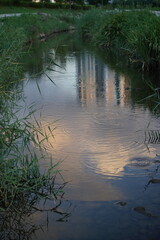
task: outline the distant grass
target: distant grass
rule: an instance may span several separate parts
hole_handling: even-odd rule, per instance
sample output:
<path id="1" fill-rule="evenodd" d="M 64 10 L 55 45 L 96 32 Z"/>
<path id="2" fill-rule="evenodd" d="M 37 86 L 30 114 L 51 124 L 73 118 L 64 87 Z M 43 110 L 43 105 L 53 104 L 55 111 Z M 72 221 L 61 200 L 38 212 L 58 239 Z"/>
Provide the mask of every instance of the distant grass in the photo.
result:
<path id="1" fill-rule="evenodd" d="M 54 15 L 44 16 L 46 15 L 36 15 L 26 14 L 19 17 L 13 17 L 5 18 L 0 20 L 3 24 L 1 27 L 2 31 L 1 29 L 2 32 L 4 28 L 5 34 L 10 34 L 10 33 L 12 30 L 12 28 L 18 31 L 18 29 L 21 29 L 26 37 L 27 38 L 31 38 L 35 37 L 36 34 L 43 33 L 47 34 L 52 32 L 53 31 L 60 31 L 64 29 L 67 29 L 72 22 L 74 22 L 73 18 L 75 17 L 69 15 L 66 17 L 68 21 L 69 22 L 63 20 L 62 17 L 64 17 L 64 15 L 59 15 L 58 17 Z"/>
<path id="2" fill-rule="evenodd" d="M 42 12 L 49 13 L 55 15 L 63 14 L 65 15 L 69 14 L 73 14 L 75 15 L 79 13 L 83 13 L 83 11 L 77 11 L 76 9 L 76 13 L 74 10 L 67 9 L 63 10 L 65 9 L 54 9 L 42 8 L 38 9 L 40 8 L 23 7 L 19 6 L 20 7 L 12 6 L 1 6 L 0 9 L 0 14 L 15 13 L 33 13 Z"/>
<path id="3" fill-rule="evenodd" d="M 160 11 L 160 7 L 146 7 L 146 9 L 156 11 Z"/>
<path id="4" fill-rule="evenodd" d="M 0 9 L 0 14 L 2 14 L 7 13 L 5 14 L 10 13 L 26 13 L 31 12 L 29 13 L 36 12 L 39 10 L 37 9 L 29 8 L 31 9 L 23 7 L 8 6 L 1 6 Z M 47 9 L 43 9 L 43 11 L 47 11 Z"/>

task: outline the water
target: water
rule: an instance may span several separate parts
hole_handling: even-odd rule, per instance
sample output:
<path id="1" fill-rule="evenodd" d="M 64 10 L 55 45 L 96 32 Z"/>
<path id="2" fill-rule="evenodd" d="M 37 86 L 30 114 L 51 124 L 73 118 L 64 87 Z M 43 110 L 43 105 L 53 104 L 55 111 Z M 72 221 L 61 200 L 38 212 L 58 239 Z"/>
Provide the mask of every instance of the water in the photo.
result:
<path id="1" fill-rule="evenodd" d="M 41 226 L 43 230 L 39 229 L 33 239 L 60 240 L 98 240 L 105 239 L 112 240 L 159 239 L 160 230 L 159 228 L 160 204 L 159 197 L 160 191 L 159 184 L 147 184 L 151 178 L 159 178 L 159 145 L 159 138 L 150 131 L 159 129 L 160 122 L 158 118 L 152 114 L 152 107 L 146 103 L 137 101 L 143 98 L 146 92 L 150 94 L 148 88 L 143 81 L 139 82 L 138 73 L 134 72 L 138 79 L 133 78 L 126 72 L 115 70 L 111 64 L 107 64 L 94 51 L 78 47 L 68 41 L 57 47 L 51 41 L 49 49 L 42 51 L 41 60 L 41 65 L 47 65 L 47 55 L 63 68 L 52 66 L 55 71 L 45 71 L 53 81 L 54 85 L 44 73 L 29 80 L 24 83 L 24 95 L 28 106 L 34 102 L 39 110 L 37 116 L 41 113 L 41 121 L 44 127 L 44 131 L 48 132 L 48 125 L 55 127 L 54 138 L 50 139 L 52 146 L 46 144 L 47 152 L 52 155 L 55 162 L 60 161 L 59 168 L 63 177 L 68 183 L 65 188 L 64 198 L 57 212 L 36 212 L 30 219 Z M 133 209 L 138 206 L 144 206 L 150 217 Z M 36 68 L 30 67 L 26 75 L 30 79 L 30 75 L 40 66 L 35 64 Z M 40 164 L 44 167 L 49 164 L 48 158 Z M 49 202 L 46 208 L 52 208 L 53 204 Z M 37 89 L 37 82 L 41 92 Z"/>

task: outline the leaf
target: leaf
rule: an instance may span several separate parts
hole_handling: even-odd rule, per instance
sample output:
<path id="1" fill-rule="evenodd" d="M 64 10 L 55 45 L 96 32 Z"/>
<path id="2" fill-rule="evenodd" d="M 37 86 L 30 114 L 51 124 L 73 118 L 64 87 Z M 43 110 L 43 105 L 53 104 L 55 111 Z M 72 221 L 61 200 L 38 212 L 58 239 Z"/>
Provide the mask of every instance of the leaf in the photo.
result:
<path id="1" fill-rule="evenodd" d="M 65 74 L 63 72 L 55 70 L 49 67 L 47 67 L 46 70 L 57 72 L 63 74 Z"/>
<path id="2" fill-rule="evenodd" d="M 53 80 L 52 81 L 51 76 L 50 78 L 46 72 L 45 74 L 54 85 L 57 86 Z"/>
<path id="3" fill-rule="evenodd" d="M 51 63 L 54 64 L 54 65 L 60 67 L 58 68 L 63 68 L 61 66 L 56 63 L 52 60 L 51 59 Z"/>
<path id="4" fill-rule="evenodd" d="M 143 101 L 151 98 L 157 94 L 155 93 L 153 94 L 148 96 L 138 101 L 138 102 L 142 102 Z"/>
<path id="5" fill-rule="evenodd" d="M 36 84 L 40 94 L 42 95 L 42 93 L 38 83 L 36 79 Z"/>

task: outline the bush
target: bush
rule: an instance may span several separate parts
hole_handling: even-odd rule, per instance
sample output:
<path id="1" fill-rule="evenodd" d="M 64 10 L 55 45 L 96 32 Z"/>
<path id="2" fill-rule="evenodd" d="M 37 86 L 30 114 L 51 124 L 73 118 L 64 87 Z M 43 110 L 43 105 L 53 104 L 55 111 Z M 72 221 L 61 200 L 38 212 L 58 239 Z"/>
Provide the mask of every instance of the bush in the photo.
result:
<path id="1" fill-rule="evenodd" d="M 20 4 L 21 6 L 26 7 L 40 8 L 43 8 L 44 7 L 44 3 L 42 2 L 37 3 L 33 2 L 25 1 L 21 1 Z"/>
<path id="2" fill-rule="evenodd" d="M 5 6 L 18 5 L 20 4 L 20 0 L 0 0 L 0 5 Z"/>
<path id="3" fill-rule="evenodd" d="M 62 4 L 60 3 L 46 3 L 48 2 L 44 3 L 44 7 L 48 8 L 57 9 L 58 9 L 62 8 Z"/>
<path id="4" fill-rule="evenodd" d="M 72 9 L 77 10 L 82 10 L 83 8 L 83 6 L 81 5 L 74 4 L 73 6 L 72 4 Z"/>
<path id="5" fill-rule="evenodd" d="M 89 10 L 93 8 L 93 6 L 91 5 L 83 5 L 83 10 Z"/>

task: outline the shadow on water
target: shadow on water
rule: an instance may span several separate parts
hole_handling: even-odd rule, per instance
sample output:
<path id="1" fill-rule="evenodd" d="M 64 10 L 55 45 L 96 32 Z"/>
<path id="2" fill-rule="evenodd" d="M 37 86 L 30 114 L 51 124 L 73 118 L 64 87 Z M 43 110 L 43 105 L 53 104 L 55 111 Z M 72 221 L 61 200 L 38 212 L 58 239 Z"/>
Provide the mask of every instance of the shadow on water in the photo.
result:
<path id="1" fill-rule="evenodd" d="M 0 239 L 3 240 L 29 240 L 35 238 L 38 231 L 43 232 L 43 228 L 45 228 L 49 225 L 49 215 L 53 222 L 53 217 L 55 222 L 67 222 L 70 217 L 73 210 L 70 202 L 66 201 L 59 200 L 59 201 L 48 203 L 39 203 L 36 207 L 35 204 L 30 204 L 29 202 L 29 206 L 27 209 L 26 206 L 28 204 L 19 203 L 19 207 L 16 209 L 11 210 L 3 212 L 0 213 Z M 37 223 L 34 218 L 34 214 L 38 215 L 38 213 L 43 214 L 43 223 Z M 47 205 L 47 208 L 44 207 Z"/>

